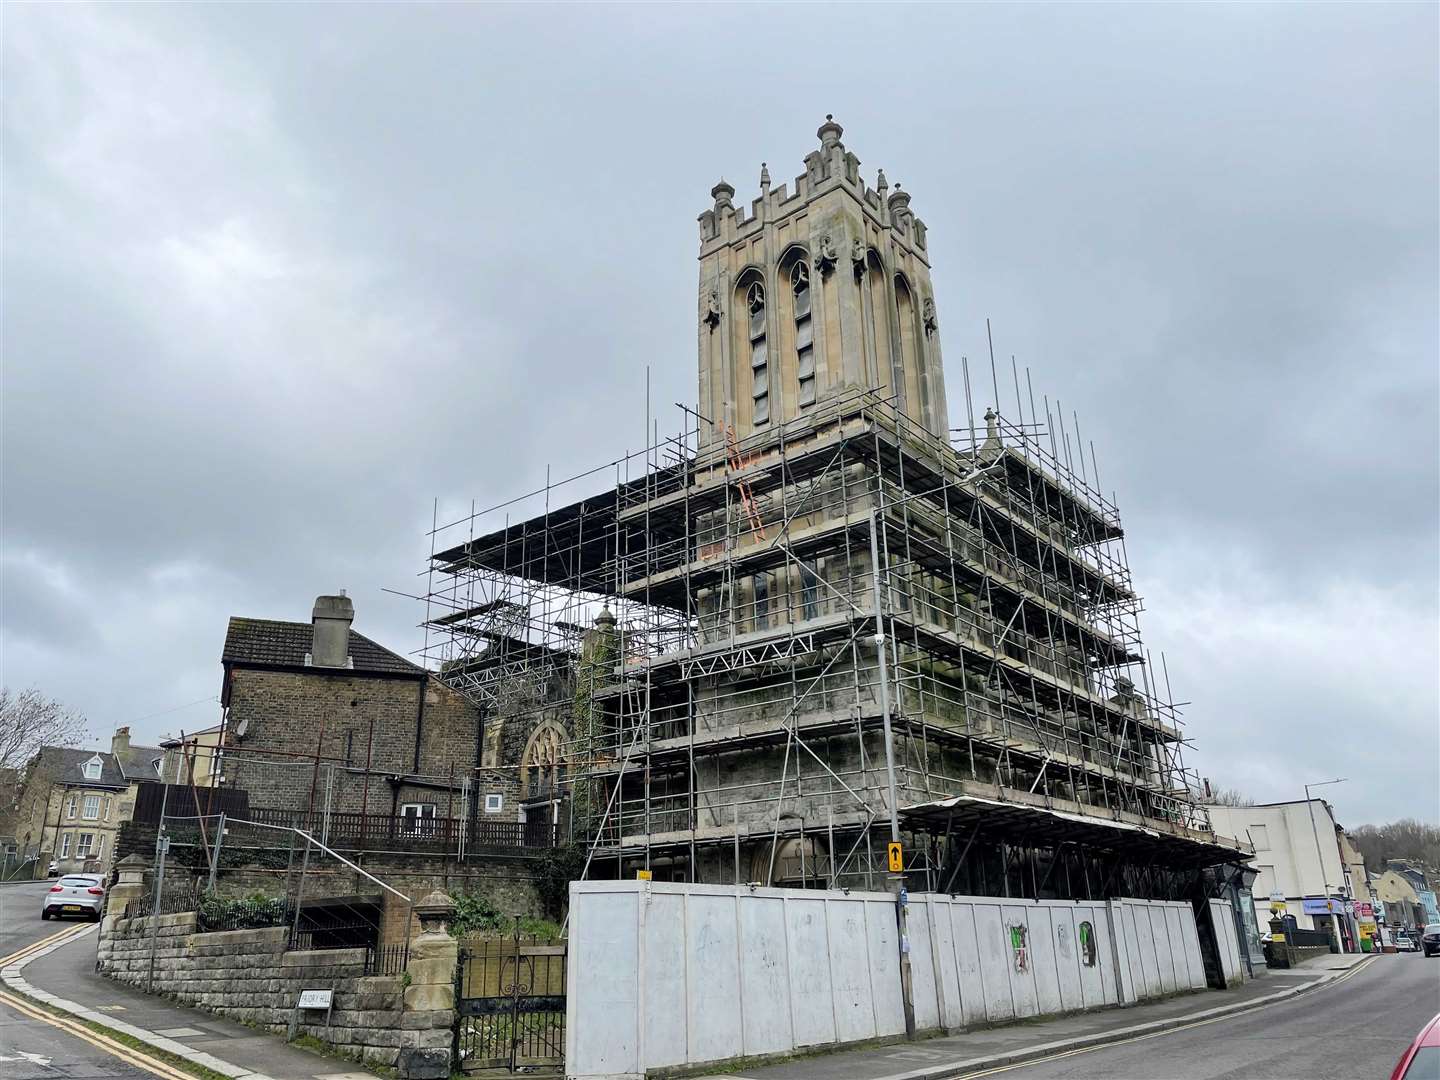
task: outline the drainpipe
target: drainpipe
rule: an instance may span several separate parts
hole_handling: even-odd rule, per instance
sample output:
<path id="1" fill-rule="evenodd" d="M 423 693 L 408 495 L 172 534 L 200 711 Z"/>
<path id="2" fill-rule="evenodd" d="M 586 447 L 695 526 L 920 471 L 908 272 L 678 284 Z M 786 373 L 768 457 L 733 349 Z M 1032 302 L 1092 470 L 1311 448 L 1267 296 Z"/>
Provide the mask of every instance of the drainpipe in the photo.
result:
<path id="1" fill-rule="evenodd" d="M 420 766 L 426 691 L 429 673 L 425 672 L 422 676 L 419 683 L 415 739 L 412 772 L 415 776 L 419 774 Z"/>

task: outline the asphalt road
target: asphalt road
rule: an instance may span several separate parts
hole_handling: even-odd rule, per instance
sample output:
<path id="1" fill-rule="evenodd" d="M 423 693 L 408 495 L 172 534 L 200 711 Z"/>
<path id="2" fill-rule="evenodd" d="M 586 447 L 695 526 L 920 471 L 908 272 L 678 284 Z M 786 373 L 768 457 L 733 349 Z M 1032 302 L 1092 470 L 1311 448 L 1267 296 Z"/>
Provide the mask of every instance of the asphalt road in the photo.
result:
<path id="1" fill-rule="evenodd" d="M 7 1080 L 82 1080 L 118 1078 L 154 1080 L 150 1073 L 122 1061 L 75 1036 L 20 1013 L 0 1001 L 0 1076 Z M 0 885 L 0 957 L 9 955 L 29 944 L 74 924 L 40 920 L 41 898 L 49 888 L 49 882 L 38 882 L 33 885 Z"/>
<path id="2" fill-rule="evenodd" d="M 1385 1080 L 1411 1039 L 1440 1008 L 1440 958 L 1427 959 L 1417 953 L 1381 956 L 1345 980 L 1288 1002 L 1216 1022 L 1035 1064 L 980 1074 L 1014 1080 L 1286 1080 Z M 1279 987 L 1286 976 L 1275 974 L 1266 977 Z"/>

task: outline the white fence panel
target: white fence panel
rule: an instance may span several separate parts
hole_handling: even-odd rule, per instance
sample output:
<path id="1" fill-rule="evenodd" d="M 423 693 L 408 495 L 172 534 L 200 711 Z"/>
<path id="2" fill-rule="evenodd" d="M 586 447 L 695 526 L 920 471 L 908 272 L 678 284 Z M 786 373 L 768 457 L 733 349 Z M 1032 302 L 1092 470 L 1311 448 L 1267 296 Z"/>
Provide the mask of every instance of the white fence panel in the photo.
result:
<path id="1" fill-rule="evenodd" d="M 574 1077 L 638 1077 L 651 1068 L 700 1064 L 734 1057 L 779 1053 L 804 1047 L 904 1034 L 894 899 L 887 894 L 617 881 L 572 883 L 567 1011 L 567 1075 Z M 931 964 L 928 939 L 923 963 Z"/>
<path id="2" fill-rule="evenodd" d="M 566 1074 L 576 1078 L 631 1078 L 651 1069 L 692 1065 L 903 1034 L 895 903 L 890 894 L 616 881 L 572 883 Z M 1138 1001 L 1206 986 L 1195 916 L 1188 903 L 1124 899 L 1103 903 L 919 894 L 912 898 L 908 923 L 917 1028 L 954 1028 Z M 1229 903 L 1210 902 L 1227 979 L 1241 968 Z"/>
<path id="3" fill-rule="evenodd" d="M 1102 903 L 988 898 L 919 894 L 910 904 L 913 982 L 917 1028 L 938 1025 L 950 1028 L 1111 1005 L 1119 1000 L 1106 906 Z M 936 974 L 920 973 L 927 944 Z M 1024 930 L 1023 945 L 1017 948 L 1016 930 Z"/>
<path id="4" fill-rule="evenodd" d="M 1240 952 L 1240 944 L 1235 923 L 1234 907 L 1229 900 L 1211 898 L 1209 902 L 1211 920 L 1215 931 L 1223 975 L 1227 986 L 1238 984 L 1244 977 L 1245 969 Z"/>
<path id="5" fill-rule="evenodd" d="M 1123 936 L 1116 950 L 1128 967 L 1120 981 L 1122 1004 L 1205 987 L 1206 980 L 1193 909 L 1188 902 L 1123 899 L 1109 904 L 1116 933 Z"/>

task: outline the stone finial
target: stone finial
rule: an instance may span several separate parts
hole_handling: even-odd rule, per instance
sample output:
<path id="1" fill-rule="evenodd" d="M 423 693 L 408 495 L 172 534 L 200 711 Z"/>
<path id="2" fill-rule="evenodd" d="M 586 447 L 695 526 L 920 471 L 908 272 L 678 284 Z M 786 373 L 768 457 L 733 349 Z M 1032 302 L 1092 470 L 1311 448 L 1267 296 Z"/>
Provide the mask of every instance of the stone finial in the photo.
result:
<path id="1" fill-rule="evenodd" d="M 733 199 L 736 189 L 722 178 L 711 190 L 711 194 L 715 201 L 715 207 L 717 211 L 723 208 L 733 208 Z"/>
<path id="2" fill-rule="evenodd" d="M 877 190 L 883 201 L 888 190 L 889 185 L 883 169 L 879 169 L 877 175 Z"/>
<path id="3" fill-rule="evenodd" d="M 760 186 L 763 194 L 768 194 L 771 184 L 771 178 L 768 169 L 767 163 L 762 162 L 760 178 Z"/>
<path id="4" fill-rule="evenodd" d="M 840 143 L 840 139 L 843 133 L 843 127 L 833 119 L 833 114 L 827 114 L 825 121 L 817 130 L 817 135 L 821 141 L 822 147 L 827 149 Z"/>
<path id="5" fill-rule="evenodd" d="M 614 627 L 616 623 L 616 618 L 606 603 L 600 612 L 596 617 L 594 621 L 596 626 L 601 627 Z"/>
<path id="6" fill-rule="evenodd" d="M 987 440 L 998 440 L 999 436 L 998 429 L 998 414 L 991 408 L 987 407 L 984 417 L 986 424 L 986 436 Z"/>
<path id="7" fill-rule="evenodd" d="M 436 889 L 426 896 L 414 906 L 414 912 L 419 919 L 423 933 L 447 933 L 449 925 L 455 917 L 456 907 L 452 898 L 442 891 Z"/>
<path id="8" fill-rule="evenodd" d="M 901 185 L 897 182 L 894 192 L 888 196 L 887 204 L 892 214 L 902 212 L 908 209 L 911 197 L 909 193 L 901 190 Z"/>

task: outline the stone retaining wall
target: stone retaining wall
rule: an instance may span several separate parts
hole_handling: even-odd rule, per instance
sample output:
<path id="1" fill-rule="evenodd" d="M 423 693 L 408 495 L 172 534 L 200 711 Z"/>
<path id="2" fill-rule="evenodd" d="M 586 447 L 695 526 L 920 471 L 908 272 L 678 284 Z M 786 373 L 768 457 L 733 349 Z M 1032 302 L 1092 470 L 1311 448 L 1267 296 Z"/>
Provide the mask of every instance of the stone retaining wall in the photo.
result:
<path id="1" fill-rule="evenodd" d="M 159 915 L 154 991 L 176 1001 L 273 1032 L 312 1036 L 344 1055 L 365 1063 L 398 1068 L 402 1075 L 415 1078 L 448 1076 L 454 1016 L 453 986 L 454 954 L 447 935 L 435 943 L 425 934 L 412 943 L 411 968 L 404 976 L 364 976 L 365 949 L 287 951 L 285 927 L 206 933 L 196 932 L 196 914 Z M 149 967 L 152 918 L 125 918 L 107 914 L 101 925 L 98 962 L 103 975 L 144 988 Z M 298 1013 L 295 1007 L 301 989 L 333 989 L 333 1007 L 327 1024 L 324 1012 Z"/>

